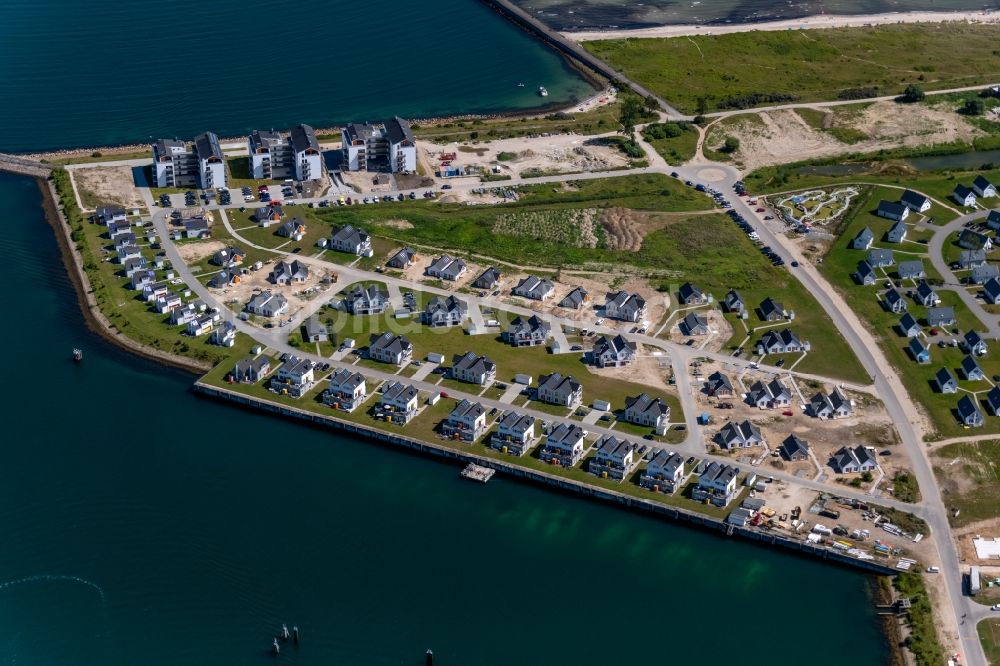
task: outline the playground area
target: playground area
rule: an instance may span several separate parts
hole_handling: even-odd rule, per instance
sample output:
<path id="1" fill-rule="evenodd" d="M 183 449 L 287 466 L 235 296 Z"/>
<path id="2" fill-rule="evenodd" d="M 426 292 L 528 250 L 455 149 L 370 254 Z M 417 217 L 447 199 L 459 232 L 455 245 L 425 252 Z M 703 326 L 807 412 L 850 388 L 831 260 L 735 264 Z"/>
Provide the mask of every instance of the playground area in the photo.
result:
<path id="1" fill-rule="evenodd" d="M 853 198 L 859 194 L 859 190 L 855 187 L 845 187 L 831 190 L 824 190 L 820 189 L 807 191 L 785 196 L 775 201 L 774 206 L 790 224 L 797 226 L 802 225 L 824 225 L 835 220 L 847 211 Z"/>

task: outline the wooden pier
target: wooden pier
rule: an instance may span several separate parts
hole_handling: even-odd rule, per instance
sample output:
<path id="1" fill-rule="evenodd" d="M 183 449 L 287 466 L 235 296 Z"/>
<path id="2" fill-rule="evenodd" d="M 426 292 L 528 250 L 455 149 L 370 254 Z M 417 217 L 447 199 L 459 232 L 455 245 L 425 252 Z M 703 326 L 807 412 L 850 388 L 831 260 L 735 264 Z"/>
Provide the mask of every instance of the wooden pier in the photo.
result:
<path id="1" fill-rule="evenodd" d="M 495 474 L 495 470 L 490 468 L 478 465 L 470 462 L 461 472 L 461 476 L 468 479 L 485 483 L 489 481 Z"/>

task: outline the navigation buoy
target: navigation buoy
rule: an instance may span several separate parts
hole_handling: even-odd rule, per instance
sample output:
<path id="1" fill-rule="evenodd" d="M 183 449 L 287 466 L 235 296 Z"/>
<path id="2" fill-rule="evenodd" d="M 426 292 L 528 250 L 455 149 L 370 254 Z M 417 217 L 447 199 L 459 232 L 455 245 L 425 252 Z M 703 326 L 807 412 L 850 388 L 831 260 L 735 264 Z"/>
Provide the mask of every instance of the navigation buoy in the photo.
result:
<path id="1" fill-rule="evenodd" d="M 427 649 L 425 656 L 425 662 L 426 666 L 433 666 L 434 660 L 434 654 L 431 649 Z"/>
<path id="2" fill-rule="evenodd" d="M 273 639 L 272 651 L 274 655 L 279 655 L 280 653 L 280 646 L 277 637 Z"/>
<path id="3" fill-rule="evenodd" d="M 292 632 L 293 636 L 294 643 L 297 644 L 299 643 L 300 635 L 299 629 L 297 626 L 293 626 Z"/>
<path id="4" fill-rule="evenodd" d="M 289 637 L 289 631 L 286 624 L 282 624 L 281 636 L 282 640 L 287 641 Z"/>

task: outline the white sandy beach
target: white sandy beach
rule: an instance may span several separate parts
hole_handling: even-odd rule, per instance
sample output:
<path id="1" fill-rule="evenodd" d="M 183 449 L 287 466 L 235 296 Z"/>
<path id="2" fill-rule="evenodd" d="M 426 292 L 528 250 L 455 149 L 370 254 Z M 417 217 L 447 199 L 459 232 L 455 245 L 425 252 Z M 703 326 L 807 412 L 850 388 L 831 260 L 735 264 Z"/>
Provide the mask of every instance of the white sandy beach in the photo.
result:
<path id="1" fill-rule="evenodd" d="M 648 28 L 569 32 L 561 32 L 563 36 L 578 42 L 609 39 L 673 37 L 708 34 L 720 34 L 755 31 L 769 31 L 867 26 L 906 23 L 957 21 L 983 23 L 1000 23 L 1000 12 L 977 10 L 973 11 L 931 12 L 906 12 L 869 15 L 816 15 L 808 17 L 769 22 L 720 25 L 667 25 Z"/>

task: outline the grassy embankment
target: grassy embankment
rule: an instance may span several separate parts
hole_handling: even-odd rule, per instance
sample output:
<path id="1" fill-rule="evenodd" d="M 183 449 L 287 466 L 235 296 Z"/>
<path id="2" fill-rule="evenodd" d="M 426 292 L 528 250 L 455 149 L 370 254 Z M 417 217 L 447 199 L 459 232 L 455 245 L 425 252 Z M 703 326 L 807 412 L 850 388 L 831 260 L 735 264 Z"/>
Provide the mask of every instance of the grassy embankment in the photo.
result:
<path id="1" fill-rule="evenodd" d="M 874 212 L 879 200 L 890 195 L 884 188 L 870 187 L 863 191 L 842 222 L 839 236 L 825 257 L 820 267 L 821 272 L 847 300 L 875 338 L 893 366 L 898 370 L 912 398 L 924 406 L 939 437 L 969 434 L 957 421 L 954 411 L 960 394 L 941 394 L 934 389 L 933 376 L 941 367 L 948 367 L 958 380 L 961 389 L 976 392 L 981 400 L 992 385 L 986 381 L 965 381 L 957 369 L 965 353 L 958 347 L 938 347 L 937 342 L 959 338 L 966 330 L 984 328 L 954 292 L 940 290 L 941 305 L 953 307 L 956 313 L 958 336 L 948 331 L 925 339 L 931 350 L 931 364 L 918 364 L 910 356 L 906 348 L 909 340 L 900 333 L 897 327 L 900 316 L 884 309 L 881 299 L 885 291 L 884 278 L 875 286 L 859 286 L 852 277 L 858 262 L 866 257 L 866 252 L 849 248 L 850 242 L 865 225 L 871 228 L 877 241 L 872 246 L 893 249 L 897 262 L 903 259 L 922 259 L 930 283 L 940 282 L 940 276 L 935 273 L 926 254 L 926 245 L 906 241 L 901 245 L 887 244 L 882 239 L 893 222 L 876 216 Z M 988 377 L 1000 373 L 1000 360 L 994 353 L 978 361 Z M 909 311 L 924 327 L 925 332 L 929 330 L 925 323 L 926 308 L 907 298 Z M 983 432 L 1000 432 L 1000 419 L 988 417 Z M 912 281 L 899 285 L 904 296 L 917 285 Z M 886 276 L 896 280 L 895 269 L 889 268 Z"/>
<path id="2" fill-rule="evenodd" d="M 547 185 L 524 188 L 520 202 L 485 208 L 422 202 L 411 202 L 331 209 L 316 213 L 319 218 L 334 224 L 352 224 L 368 229 L 376 237 L 393 239 L 396 247 L 406 244 L 468 256 L 483 253 L 502 263 L 548 267 L 556 271 L 575 270 L 620 274 L 625 271 L 648 275 L 656 287 L 672 293 L 689 279 L 721 299 L 729 288 L 740 289 L 748 303 L 757 304 L 767 296 L 781 300 L 798 315 L 793 326 L 802 338 L 811 341 L 815 350 L 795 368 L 853 381 L 866 381 L 864 371 L 818 304 L 785 269 L 774 268 L 731 221 L 720 215 L 662 215 L 668 211 L 691 211 L 710 206 L 710 200 L 674 180 L 660 176 L 632 176 L 575 183 L 569 191 Z M 605 246 L 577 247 L 563 239 L 573 232 L 551 228 L 559 211 L 621 206 L 642 213 L 645 237 L 639 251 L 610 250 Z M 499 234 L 493 230 L 499 215 L 515 215 L 540 222 L 535 236 Z M 399 228 L 400 219 L 410 223 L 412 228 Z M 571 274 L 562 278 L 571 284 Z M 732 347 L 744 337 L 739 335 Z"/>
<path id="3" fill-rule="evenodd" d="M 799 31 L 756 32 L 655 39 L 627 39 L 584 42 L 585 48 L 681 109 L 692 114 L 793 102 L 810 102 L 901 94 L 904 87 L 912 83 L 929 90 L 993 83 L 1000 60 L 1000 52 L 995 47 L 1000 31 L 997 25 L 938 24 L 909 24 Z"/>
<path id="4" fill-rule="evenodd" d="M 246 353 L 251 345 L 250 338 L 238 334 L 236 347 L 230 349 L 212 345 L 208 341 L 210 335 L 194 338 L 183 333 L 184 326 L 170 326 L 167 315 L 157 314 L 151 305 L 140 300 L 139 293 L 127 288 L 128 280 L 120 274 L 121 265 L 113 261 L 114 253 L 112 243 L 104 237 L 105 228 L 92 223 L 88 217 L 81 213 L 75 202 L 67 173 L 57 168 L 52 177 L 72 233 L 72 238 L 81 254 L 84 268 L 90 281 L 93 295 L 102 313 L 118 331 L 136 342 L 158 350 L 212 364 L 216 364 Z M 151 261 L 156 253 L 142 239 L 138 239 L 144 257 Z M 158 271 L 158 278 L 163 280 L 163 271 Z"/>
<path id="5" fill-rule="evenodd" d="M 907 614 L 907 622 L 910 632 L 905 642 L 918 666 L 935 666 L 945 663 L 945 653 L 938 637 L 930 599 L 921 574 L 912 572 L 902 572 L 892 581 L 900 597 L 909 598 L 912 604 Z"/>

